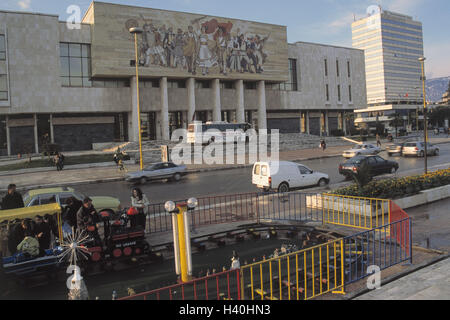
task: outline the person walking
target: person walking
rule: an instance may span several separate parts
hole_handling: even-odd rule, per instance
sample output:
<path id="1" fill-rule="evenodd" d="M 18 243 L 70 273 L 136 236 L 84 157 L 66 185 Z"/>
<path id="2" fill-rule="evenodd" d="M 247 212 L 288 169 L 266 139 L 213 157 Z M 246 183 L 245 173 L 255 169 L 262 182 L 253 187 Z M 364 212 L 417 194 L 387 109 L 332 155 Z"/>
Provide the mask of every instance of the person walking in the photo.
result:
<path id="1" fill-rule="evenodd" d="M 146 225 L 146 216 L 148 212 L 148 206 L 151 204 L 145 194 L 144 195 L 140 188 L 134 188 L 132 191 L 131 203 L 132 207 L 136 208 L 138 210 L 137 221 L 137 225 L 141 226 L 145 231 Z"/>
<path id="2" fill-rule="evenodd" d="M 327 146 L 326 147 L 326 143 L 324 139 L 323 138 L 320 142 L 320 147 L 321 147 L 323 151 L 325 151 Z"/>
<path id="3" fill-rule="evenodd" d="M 16 185 L 11 183 L 8 187 L 8 191 L 7 195 L 2 199 L 1 207 L 2 205 L 2 210 L 8 210 L 12 209 L 23 208 L 24 206 L 23 198 L 22 198 L 21 194 L 16 191 Z"/>
<path id="4" fill-rule="evenodd" d="M 377 132 L 376 139 L 378 148 L 379 147 L 383 146 L 382 145 L 380 136 Z"/>

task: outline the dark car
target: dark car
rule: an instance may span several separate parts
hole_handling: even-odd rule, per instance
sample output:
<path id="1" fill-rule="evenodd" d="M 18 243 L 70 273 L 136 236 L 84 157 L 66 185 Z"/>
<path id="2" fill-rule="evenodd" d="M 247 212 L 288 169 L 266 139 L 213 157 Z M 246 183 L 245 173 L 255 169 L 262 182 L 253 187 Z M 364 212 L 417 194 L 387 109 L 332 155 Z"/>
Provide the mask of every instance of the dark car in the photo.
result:
<path id="1" fill-rule="evenodd" d="M 352 176 L 352 173 L 357 173 L 364 164 L 367 164 L 370 171 L 370 176 L 376 176 L 388 173 L 394 173 L 398 170 L 399 166 L 398 162 L 386 160 L 379 156 L 358 156 L 348 160 L 348 161 L 343 164 L 339 165 L 339 173 L 349 178 Z"/>

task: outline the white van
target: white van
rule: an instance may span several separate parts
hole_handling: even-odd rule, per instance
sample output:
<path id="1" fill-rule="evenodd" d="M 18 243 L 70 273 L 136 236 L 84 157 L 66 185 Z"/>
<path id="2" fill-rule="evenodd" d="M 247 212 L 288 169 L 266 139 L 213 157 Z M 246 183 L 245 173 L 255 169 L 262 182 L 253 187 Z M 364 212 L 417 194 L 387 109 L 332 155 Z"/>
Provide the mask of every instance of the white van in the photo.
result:
<path id="1" fill-rule="evenodd" d="M 289 192 L 292 189 L 313 186 L 325 186 L 329 184 L 330 180 L 327 174 L 316 172 L 301 164 L 291 162 L 282 161 L 278 162 L 258 162 L 254 164 L 252 175 L 252 183 L 260 189 L 267 191 L 270 190 L 276 190 L 281 193 Z"/>

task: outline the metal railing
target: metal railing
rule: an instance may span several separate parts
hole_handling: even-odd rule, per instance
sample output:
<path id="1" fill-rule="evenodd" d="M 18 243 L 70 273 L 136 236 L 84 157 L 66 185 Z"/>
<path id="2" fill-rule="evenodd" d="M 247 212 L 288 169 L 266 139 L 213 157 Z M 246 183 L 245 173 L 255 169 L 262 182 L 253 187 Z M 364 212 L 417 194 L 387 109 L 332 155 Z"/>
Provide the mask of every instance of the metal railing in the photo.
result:
<path id="1" fill-rule="evenodd" d="M 371 265 L 377 267 L 381 270 L 383 270 L 398 264 L 409 261 L 412 264 L 412 248 L 411 217 L 376 228 L 344 238 L 345 258 L 345 284 L 349 284 L 357 281 L 369 276 L 368 269 Z"/>
<path id="2" fill-rule="evenodd" d="M 342 238 L 334 241 L 275 258 L 248 265 L 241 267 L 241 296 L 243 300 L 308 300 L 333 291 L 343 290 L 344 284 L 344 242 Z"/>
<path id="3" fill-rule="evenodd" d="M 199 300 L 203 301 L 214 300 L 241 300 L 240 279 L 240 270 L 236 269 L 193 280 L 189 282 L 174 285 L 118 299 L 119 300 L 171 300 L 169 301 L 178 300 L 184 301 L 187 300 Z"/>
<path id="4" fill-rule="evenodd" d="M 323 223 L 350 227 L 367 230 L 386 225 L 391 221 L 391 200 L 371 198 L 357 197 L 328 194 L 323 194 L 316 196 L 320 199 L 316 202 L 319 202 L 322 209 L 323 219 Z"/>

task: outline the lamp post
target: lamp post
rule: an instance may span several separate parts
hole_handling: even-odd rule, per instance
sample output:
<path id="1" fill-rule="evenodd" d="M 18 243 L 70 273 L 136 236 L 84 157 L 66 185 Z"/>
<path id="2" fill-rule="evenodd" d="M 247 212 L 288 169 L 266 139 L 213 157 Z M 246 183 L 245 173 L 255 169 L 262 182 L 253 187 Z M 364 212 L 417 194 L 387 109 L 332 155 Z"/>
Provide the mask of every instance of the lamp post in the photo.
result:
<path id="1" fill-rule="evenodd" d="M 137 40 L 137 35 L 143 33 L 143 29 L 136 27 L 129 29 L 129 32 L 134 35 L 135 49 L 135 58 L 136 76 L 137 106 L 138 127 L 139 135 L 139 142 L 140 164 L 140 170 L 144 169 L 143 163 L 142 146 L 141 124 L 140 111 L 140 105 L 139 84 L 138 64 L 139 65 L 138 59 Z"/>
<path id="2" fill-rule="evenodd" d="M 421 57 L 417 60 L 419 60 L 421 64 L 422 76 L 423 92 L 424 112 L 424 146 L 425 152 L 424 156 L 425 162 L 425 174 L 429 173 L 428 172 L 427 161 L 427 148 L 428 136 L 427 115 L 426 95 L 425 84 L 424 63 L 426 59 L 425 57 Z"/>

